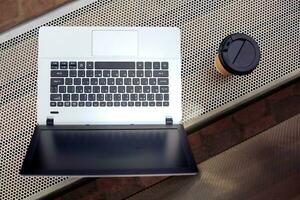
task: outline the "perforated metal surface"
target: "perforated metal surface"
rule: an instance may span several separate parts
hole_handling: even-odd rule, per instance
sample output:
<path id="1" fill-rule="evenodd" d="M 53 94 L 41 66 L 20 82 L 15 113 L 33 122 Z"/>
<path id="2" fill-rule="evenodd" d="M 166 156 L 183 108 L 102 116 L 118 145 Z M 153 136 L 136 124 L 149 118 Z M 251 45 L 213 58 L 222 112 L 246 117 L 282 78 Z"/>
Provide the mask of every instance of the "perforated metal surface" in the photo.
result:
<path id="1" fill-rule="evenodd" d="M 182 32 L 182 64 L 183 108 L 183 120 L 185 124 L 190 124 L 199 118 L 203 119 L 209 114 L 224 110 L 233 102 L 248 96 L 254 95 L 256 91 L 293 74 L 300 75 L 299 56 L 299 1 L 295 0 L 287 1 L 241 1 L 234 0 L 230 1 L 98 1 L 51 21 L 44 25 L 76 26 L 178 26 Z M 14 199 L 33 198 L 33 195 L 45 193 L 75 180 L 67 177 L 22 177 L 18 175 L 20 167 L 36 123 L 36 92 L 38 27 L 1 44 L 0 48 L 1 90 L 1 178 L 0 199 Z M 257 40 L 261 48 L 262 55 L 260 64 L 252 74 L 241 77 L 233 76 L 225 78 L 218 74 L 213 66 L 213 59 L 218 47 L 219 42 L 227 35 L 234 32 L 243 32 L 252 36 Z"/>

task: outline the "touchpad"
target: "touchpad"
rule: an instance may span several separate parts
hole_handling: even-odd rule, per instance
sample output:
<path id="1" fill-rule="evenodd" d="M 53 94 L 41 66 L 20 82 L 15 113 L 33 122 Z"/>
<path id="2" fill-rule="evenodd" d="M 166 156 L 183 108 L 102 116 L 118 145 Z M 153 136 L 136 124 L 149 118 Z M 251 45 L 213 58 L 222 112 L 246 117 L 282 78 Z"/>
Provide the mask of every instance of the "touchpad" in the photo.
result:
<path id="1" fill-rule="evenodd" d="M 93 31 L 92 36 L 92 43 L 93 55 L 96 56 L 137 56 L 138 45 L 138 35 L 137 31 L 122 31 L 108 30 L 106 31 Z"/>

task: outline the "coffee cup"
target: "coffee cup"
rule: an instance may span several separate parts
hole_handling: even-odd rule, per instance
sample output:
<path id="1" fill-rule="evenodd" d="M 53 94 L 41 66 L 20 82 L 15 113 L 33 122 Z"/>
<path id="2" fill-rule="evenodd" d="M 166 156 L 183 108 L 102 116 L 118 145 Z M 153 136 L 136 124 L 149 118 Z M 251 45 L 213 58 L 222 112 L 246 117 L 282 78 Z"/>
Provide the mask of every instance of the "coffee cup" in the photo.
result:
<path id="1" fill-rule="evenodd" d="M 245 34 L 241 33 L 234 33 L 224 38 L 219 47 L 218 53 L 215 57 L 214 65 L 215 65 L 217 71 L 224 76 L 228 76 L 232 74 L 235 75 L 245 75 L 251 73 L 257 66 L 259 62 L 260 58 L 260 50 L 258 45 L 256 41 L 251 37 Z"/>

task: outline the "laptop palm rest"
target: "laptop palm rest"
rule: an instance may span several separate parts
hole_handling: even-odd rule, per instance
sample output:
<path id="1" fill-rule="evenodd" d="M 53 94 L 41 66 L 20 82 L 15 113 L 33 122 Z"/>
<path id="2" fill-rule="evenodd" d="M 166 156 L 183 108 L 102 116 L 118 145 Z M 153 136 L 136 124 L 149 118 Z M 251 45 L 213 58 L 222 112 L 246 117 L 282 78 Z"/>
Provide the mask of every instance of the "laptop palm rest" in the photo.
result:
<path id="1" fill-rule="evenodd" d="M 34 133 L 20 173 L 23 175 L 40 175 L 95 176 L 150 175 L 160 175 L 193 174 L 197 173 L 197 168 L 187 142 L 186 135 L 182 126 L 178 125 L 165 126 L 159 125 L 144 125 L 100 126 L 84 126 L 56 125 L 54 126 L 37 126 Z"/>

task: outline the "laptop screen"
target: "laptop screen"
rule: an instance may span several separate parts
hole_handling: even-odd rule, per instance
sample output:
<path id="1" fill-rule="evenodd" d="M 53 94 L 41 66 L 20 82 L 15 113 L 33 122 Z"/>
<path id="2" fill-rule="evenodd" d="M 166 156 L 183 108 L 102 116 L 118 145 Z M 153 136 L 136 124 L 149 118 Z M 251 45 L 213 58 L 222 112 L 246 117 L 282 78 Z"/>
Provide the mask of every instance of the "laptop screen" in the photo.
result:
<path id="1" fill-rule="evenodd" d="M 25 167 L 29 169 L 32 173 L 43 174 L 71 175 L 80 174 L 86 175 L 101 174 L 131 174 L 166 173 L 176 170 L 183 170 L 190 165 L 184 147 L 181 134 L 177 129 L 149 129 L 93 130 L 58 129 L 54 130 L 48 129 L 36 135 L 36 144 L 32 151 L 31 157 Z"/>

